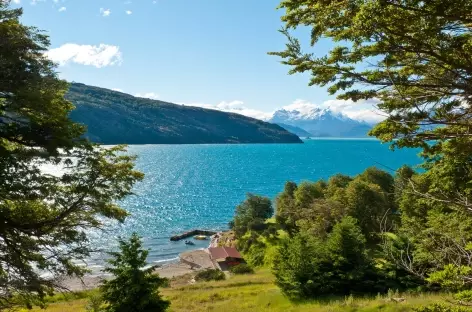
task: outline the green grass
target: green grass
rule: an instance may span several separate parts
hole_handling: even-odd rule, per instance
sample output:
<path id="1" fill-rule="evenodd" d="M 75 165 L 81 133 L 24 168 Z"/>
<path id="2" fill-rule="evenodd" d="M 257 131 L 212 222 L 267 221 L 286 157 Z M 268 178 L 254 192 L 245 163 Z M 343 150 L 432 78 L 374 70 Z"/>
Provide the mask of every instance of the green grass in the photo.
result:
<path id="1" fill-rule="evenodd" d="M 431 294 L 401 295 L 407 301 L 402 303 L 390 302 L 385 297 L 369 298 L 358 298 L 352 297 L 315 300 L 298 304 L 291 302 L 283 296 L 278 288 L 274 283 L 273 277 L 267 269 L 262 269 L 251 275 L 232 276 L 224 281 L 203 282 L 192 285 L 174 286 L 162 290 L 162 294 L 171 301 L 171 307 L 169 311 L 178 312 L 231 311 L 241 312 L 252 311 L 283 312 L 299 311 L 342 312 L 348 311 L 365 312 L 375 311 L 394 312 L 403 312 L 410 311 L 414 307 L 425 305 L 435 302 L 444 302 L 446 295 Z M 45 311 L 49 312 L 60 312 L 85 311 L 86 299 L 75 299 L 70 301 L 51 303 Z M 37 309 L 38 312 L 43 310 Z"/>

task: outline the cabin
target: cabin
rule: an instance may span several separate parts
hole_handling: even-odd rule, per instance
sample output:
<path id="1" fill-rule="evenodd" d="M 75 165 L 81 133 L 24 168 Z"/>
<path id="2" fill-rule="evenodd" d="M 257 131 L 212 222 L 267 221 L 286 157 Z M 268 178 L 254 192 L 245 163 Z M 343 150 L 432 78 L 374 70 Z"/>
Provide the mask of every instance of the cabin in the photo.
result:
<path id="1" fill-rule="evenodd" d="M 210 247 L 208 250 L 210 254 L 211 259 L 215 265 L 217 267 L 223 271 L 227 271 L 231 267 L 245 262 L 243 258 L 235 247 Z"/>

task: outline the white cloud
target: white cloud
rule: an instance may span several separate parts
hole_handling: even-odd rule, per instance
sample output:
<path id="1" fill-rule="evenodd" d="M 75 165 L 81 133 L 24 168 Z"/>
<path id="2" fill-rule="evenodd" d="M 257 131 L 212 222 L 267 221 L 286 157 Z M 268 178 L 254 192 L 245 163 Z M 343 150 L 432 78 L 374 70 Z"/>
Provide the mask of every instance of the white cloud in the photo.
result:
<path id="1" fill-rule="evenodd" d="M 132 13 L 132 11 L 128 10 L 124 12 L 128 15 L 131 15 Z"/>
<path id="2" fill-rule="evenodd" d="M 349 100 L 333 100 L 325 101 L 323 104 L 324 107 L 329 107 L 332 111 L 343 114 L 351 118 L 351 119 L 365 121 L 369 123 L 378 123 L 386 118 L 382 112 L 378 110 L 376 106 L 379 102 L 377 99 L 372 99 L 368 100 L 360 100 L 356 102 Z"/>
<path id="3" fill-rule="evenodd" d="M 64 7 L 59 8 L 58 10 L 59 12 L 63 12 L 66 11 L 66 7 L 62 6 Z"/>
<path id="4" fill-rule="evenodd" d="M 57 48 L 49 50 L 46 54 L 48 58 L 62 66 L 71 63 L 77 63 L 77 64 L 93 66 L 99 68 L 116 65 L 120 65 L 122 62 L 122 57 L 118 46 L 103 44 L 97 45 L 80 45 L 72 43 L 68 43 Z"/>
<path id="5" fill-rule="evenodd" d="M 111 14 L 111 10 L 109 9 L 100 8 L 100 13 L 101 13 L 103 17 L 107 17 Z"/>
<path id="6" fill-rule="evenodd" d="M 32 0 L 31 3 L 31 5 L 35 5 L 40 2 L 44 2 L 46 0 Z"/>
<path id="7" fill-rule="evenodd" d="M 21 2 L 21 0 L 13 0 L 13 3 L 18 4 L 22 3 Z"/>
<path id="8" fill-rule="evenodd" d="M 118 88 L 113 88 L 110 90 L 121 92 L 123 93 L 124 91 L 122 89 Z"/>
<path id="9" fill-rule="evenodd" d="M 143 98 L 154 99 L 154 100 L 159 98 L 159 95 L 155 93 L 151 92 L 147 92 L 149 93 L 142 93 L 144 94 L 139 93 L 135 94 L 135 97 L 139 97 Z"/>
<path id="10" fill-rule="evenodd" d="M 369 123 L 376 123 L 386 118 L 375 108 L 376 100 L 361 101 L 355 102 L 348 100 L 332 100 L 326 101 L 320 105 L 314 104 L 308 101 L 297 99 L 292 103 L 281 108 L 290 111 L 296 110 L 303 114 L 307 114 L 315 108 L 330 108 L 333 112 L 343 114 L 355 120 L 368 122 Z M 257 119 L 266 120 L 270 119 L 274 113 L 274 111 L 268 112 L 246 107 L 242 101 L 235 100 L 230 102 L 224 101 L 218 104 L 194 103 L 184 103 L 183 105 L 200 107 L 228 112 L 236 113 Z"/>
<path id="11" fill-rule="evenodd" d="M 235 100 L 229 102 L 225 101 L 219 102 L 221 103 L 215 105 L 202 103 L 182 103 L 182 105 L 193 106 L 222 111 L 240 114 L 246 116 L 263 120 L 269 119 L 272 115 L 272 112 L 264 112 L 259 110 L 253 109 L 246 107 L 242 101 Z"/>

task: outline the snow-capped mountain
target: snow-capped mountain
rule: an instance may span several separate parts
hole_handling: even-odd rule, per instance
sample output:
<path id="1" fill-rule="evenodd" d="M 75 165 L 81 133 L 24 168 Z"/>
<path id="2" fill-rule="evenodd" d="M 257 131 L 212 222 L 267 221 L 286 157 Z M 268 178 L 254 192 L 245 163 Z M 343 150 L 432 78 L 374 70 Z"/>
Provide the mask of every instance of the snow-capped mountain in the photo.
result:
<path id="1" fill-rule="evenodd" d="M 343 114 L 334 112 L 328 108 L 313 107 L 312 109 L 302 111 L 296 110 L 289 110 L 283 109 L 275 111 L 269 122 L 279 124 L 283 124 L 303 129 L 313 136 L 324 137 L 362 137 L 367 136 L 367 132 L 373 127 L 365 122 L 354 120 Z"/>

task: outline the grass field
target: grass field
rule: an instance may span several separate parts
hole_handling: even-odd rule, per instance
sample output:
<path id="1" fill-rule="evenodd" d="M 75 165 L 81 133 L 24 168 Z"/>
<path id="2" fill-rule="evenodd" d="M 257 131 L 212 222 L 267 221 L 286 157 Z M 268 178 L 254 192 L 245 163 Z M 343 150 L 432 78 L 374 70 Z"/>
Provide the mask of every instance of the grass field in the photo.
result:
<path id="1" fill-rule="evenodd" d="M 319 300 L 297 304 L 292 303 L 284 297 L 274 283 L 273 278 L 268 270 L 262 270 L 253 275 L 241 276 L 233 276 L 225 281 L 215 282 L 210 282 L 181 286 L 185 281 L 185 277 L 175 281 L 171 287 L 162 290 L 163 295 L 172 302 L 170 311 L 177 312 L 231 311 L 239 312 L 254 311 L 282 312 L 299 311 L 315 311 L 326 312 L 349 311 L 366 312 L 373 311 L 396 312 L 410 311 L 414 307 L 435 302 L 444 302 L 445 295 L 431 294 L 409 295 L 401 295 L 407 300 L 401 303 L 391 302 L 386 297 L 368 298 L 360 298 L 350 297 Z M 77 299 L 67 301 L 51 303 L 46 310 L 38 309 L 34 311 L 61 312 L 85 311 L 86 299 Z M 54 300 L 62 300 L 60 297 Z"/>

